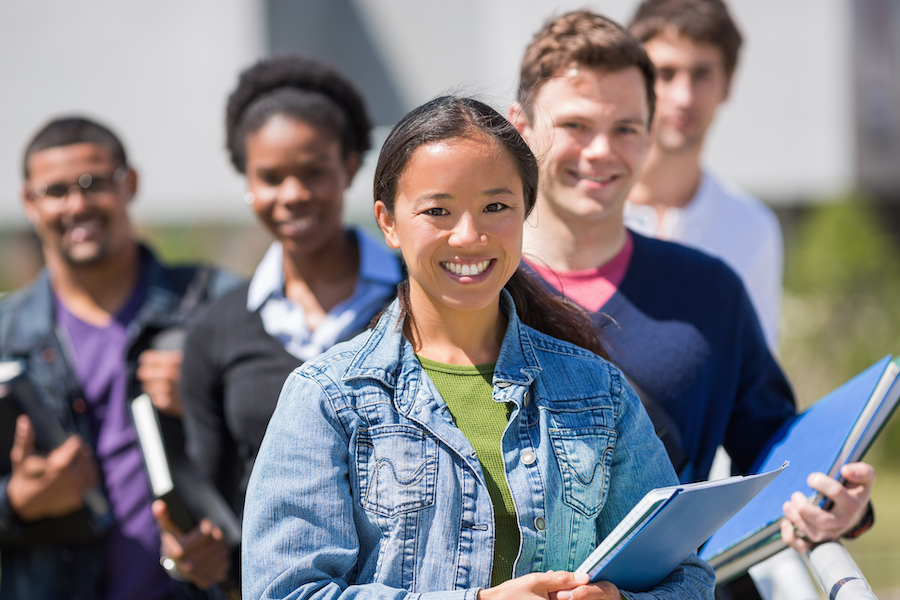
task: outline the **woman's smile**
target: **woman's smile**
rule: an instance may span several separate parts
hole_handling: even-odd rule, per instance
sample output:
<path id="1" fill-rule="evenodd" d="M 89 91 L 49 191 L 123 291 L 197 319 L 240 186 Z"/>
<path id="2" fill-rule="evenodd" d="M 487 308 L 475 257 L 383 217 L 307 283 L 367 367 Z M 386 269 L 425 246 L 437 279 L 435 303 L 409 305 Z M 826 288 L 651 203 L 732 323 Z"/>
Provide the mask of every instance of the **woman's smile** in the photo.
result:
<path id="1" fill-rule="evenodd" d="M 494 260 L 484 260 L 473 263 L 455 262 L 442 262 L 441 264 L 444 269 L 459 277 L 476 277 L 482 275 L 491 265 Z"/>

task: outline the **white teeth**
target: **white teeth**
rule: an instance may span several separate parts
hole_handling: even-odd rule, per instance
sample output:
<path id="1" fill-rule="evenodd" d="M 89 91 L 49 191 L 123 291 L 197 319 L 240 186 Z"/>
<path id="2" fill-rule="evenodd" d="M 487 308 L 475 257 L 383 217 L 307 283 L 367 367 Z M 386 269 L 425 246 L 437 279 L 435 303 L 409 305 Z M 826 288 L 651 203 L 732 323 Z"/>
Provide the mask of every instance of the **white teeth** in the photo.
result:
<path id="1" fill-rule="evenodd" d="M 86 221 L 73 226 L 70 229 L 70 235 L 73 242 L 81 242 L 87 239 L 88 237 L 99 229 L 98 223 L 94 221 Z"/>
<path id="2" fill-rule="evenodd" d="M 583 178 L 594 182 L 601 183 L 607 183 L 613 179 L 613 175 L 602 177 L 595 177 L 584 175 L 583 174 Z"/>
<path id="3" fill-rule="evenodd" d="M 305 217 L 297 218 L 281 221 L 277 226 L 285 233 L 289 235 L 295 235 L 305 233 L 312 229 L 316 224 L 316 218 L 309 216 Z"/>
<path id="4" fill-rule="evenodd" d="M 445 269 L 459 276 L 477 276 L 484 272 L 490 264 L 490 260 L 486 260 L 473 264 L 466 264 L 446 262 L 441 263 Z"/>

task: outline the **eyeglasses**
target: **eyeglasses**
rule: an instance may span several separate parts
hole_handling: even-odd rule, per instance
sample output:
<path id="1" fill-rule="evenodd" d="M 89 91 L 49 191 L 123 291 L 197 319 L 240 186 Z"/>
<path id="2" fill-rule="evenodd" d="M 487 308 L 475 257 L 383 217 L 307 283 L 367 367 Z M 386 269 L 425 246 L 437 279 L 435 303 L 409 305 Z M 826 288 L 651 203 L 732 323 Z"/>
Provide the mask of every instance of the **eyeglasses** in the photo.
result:
<path id="1" fill-rule="evenodd" d="M 87 173 L 83 174 L 74 182 L 66 183 L 61 182 L 49 184 L 41 182 L 34 185 L 31 190 L 31 196 L 36 199 L 47 198 L 57 200 L 67 198 L 73 187 L 77 187 L 78 191 L 84 195 L 92 197 L 113 192 L 118 184 L 123 182 L 128 168 L 123 164 L 110 175 L 104 176 Z"/>

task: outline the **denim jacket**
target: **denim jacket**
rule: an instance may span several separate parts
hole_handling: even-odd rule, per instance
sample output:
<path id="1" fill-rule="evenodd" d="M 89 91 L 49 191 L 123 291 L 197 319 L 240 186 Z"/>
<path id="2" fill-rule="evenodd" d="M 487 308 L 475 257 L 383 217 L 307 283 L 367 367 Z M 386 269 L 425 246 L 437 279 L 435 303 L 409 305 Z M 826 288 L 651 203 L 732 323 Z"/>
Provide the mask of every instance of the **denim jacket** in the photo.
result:
<path id="1" fill-rule="evenodd" d="M 36 600 L 64 598 L 92 599 L 100 597 L 99 588 L 103 566 L 102 532 L 86 530 L 77 534 L 78 539 L 58 539 L 62 531 L 71 531 L 73 523 L 81 523 L 77 514 L 41 521 L 31 526 L 21 522 L 10 511 L 7 495 L 8 472 L 0 473 L 0 600 L 26 598 Z M 44 270 L 33 284 L 4 298 L 0 305 L 0 360 L 20 359 L 25 361 L 28 376 L 66 431 L 78 434 L 90 444 L 95 437 L 88 414 L 84 409 L 83 395 L 62 341 L 56 331 L 54 297 L 48 274 Z M 131 398 L 139 393 L 139 384 L 135 377 L 138 354 L 146 348 L 155 334 L 165 329 L 184 326 L 194 306 L 209 297 L 217 296 L 238 283 L 238 278 L 219 270 L 184 266 L 171 268 L 161 265 L 147 248 L 141 247 L 141 259 L 147 284 L 146 299 L 128 331 L 130 340 L 126 358 Z M 180 585 L 187 598 L 197 596 L 197 590 Z"/>
<path id="2" fill-rule="evenodd" d="M 423 370 L 403 332 L 396 300 L 373 329 L 297 368 L 286 381 L 253 469 L 245 505 L 242 567 L 245 598 L 451 598 L 475 600 L 478 590 L 489 585 L 493 558 L 494 527 L 493 508 L 477 456 Z M 522 538 L 513 576 L 552 570 L 573 571 L 650 488 L 677 484 L 676 475 L 644 409 L 620 372 L 595 354 L 532 330 L 518 320 L 511 298 L 504 290 L 501 303 L 509 321 L 493 376 L 494 400 L 514 405 L 501 444 Z M 693 554 L 651 593 L 623 593 L 630 598 L 713 598 L 714 575 L 708 566 Z"/>

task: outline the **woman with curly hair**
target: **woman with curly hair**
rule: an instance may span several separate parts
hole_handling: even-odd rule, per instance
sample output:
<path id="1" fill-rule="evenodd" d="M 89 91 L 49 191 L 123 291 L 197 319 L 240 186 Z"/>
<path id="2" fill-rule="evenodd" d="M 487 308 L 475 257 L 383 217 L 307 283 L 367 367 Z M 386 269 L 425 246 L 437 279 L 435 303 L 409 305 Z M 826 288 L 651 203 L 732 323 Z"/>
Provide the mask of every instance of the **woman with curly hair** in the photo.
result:
<path id="1" fill-rule="evenodd" d="M 240 516 L 250 471 L 284 380 L 293 369 L 339 342 L 355 336 L 394 297 L 401 274 L 396 256 L 359 230 L 342 226 L 344 195 L 370 146 L 370 125 L 363 99 L 351 83 L 331 67 L 314 59 L 288 56 L 261 61 L 243 72 L 228 101 L 226 119 L 227 146 L 233 166 L 247 177 L 246 201 L 274 240 L 250 281 L 209 306 L 188 332 L 181 375 L 188 454 L 202 472 L 213 482 L 236 513 Z M 177 534 L 165 537 L 163 550 L 184 575 L 196 570 L 222 575 L 223 565 L 203 565 L 203 543 Z M 193 531 L 194 536 L 209 541 L 214 532 Z M 162 528 L 172 530 L 166 514 L 159 513 Z M 232 556 L 233 572 L 237 573 L 238 556 Z"/>

